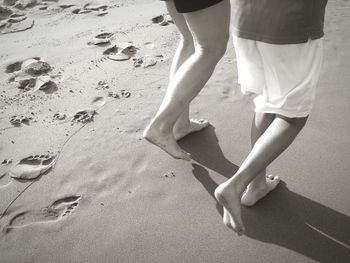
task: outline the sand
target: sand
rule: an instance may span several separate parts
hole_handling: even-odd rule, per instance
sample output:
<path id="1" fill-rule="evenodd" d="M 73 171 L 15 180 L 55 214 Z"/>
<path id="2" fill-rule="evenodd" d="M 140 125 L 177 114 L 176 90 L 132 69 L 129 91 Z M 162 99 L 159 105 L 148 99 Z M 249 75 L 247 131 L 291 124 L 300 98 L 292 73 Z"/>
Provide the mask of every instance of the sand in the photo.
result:
<path id="1" fill-rule="evenodd" d="M 0 262 L 257 262 L 350 262 L 350 182 L 349 178 L 350 136 L 350 91 L 349 87 L 350 45 L 350 5 L 348 1 L 329 1 L 326 19 L 325 58 L 315 106 L 308 123 L 293 145 L 269 168 L 269 172 L 281 177 L 282 182 L 276 190 L 252 208 L 243 209 L 243 216 L 247 229 L 246 235 L 239 237 L 222 224 L 222 211 L 213 197 L 214 188 L 233 174 L 249 151 L 249 132 L 253 106 L 250 98 L 242 96 L 238 87 L 234 51 L 231 44 L 211 79 L 192 104 L 193 117 L 209 119 L 212 125 L 205 130 L 182 139 L 180 145 L 194 156 L 192 162 L 174 160 L 156 147 L 142 140 L 142 131 L 157 110 L 167 85 L 169 66 L 179 38 L 171 21 L 153 24 L 152 19 L 167 12 L 161 1 L 140 0 L 96 1 L 84 7 L 85 1 L 21 1 L 19 6 L 1 11 L 0 25 L 14 13 L 12 19 L 27 18 L 2 27 L 0 37 L 0 163 L 0 214 L 4 213 L 0 220 Z M 101 41 L 105 44 L 95 45 L 89 42 Z M 113 46 L 108 56 L 102 53 Z M 26 180 L 17 178 L 24 173 Z M 34 167 L 36 172 L 26 176 Z"/>

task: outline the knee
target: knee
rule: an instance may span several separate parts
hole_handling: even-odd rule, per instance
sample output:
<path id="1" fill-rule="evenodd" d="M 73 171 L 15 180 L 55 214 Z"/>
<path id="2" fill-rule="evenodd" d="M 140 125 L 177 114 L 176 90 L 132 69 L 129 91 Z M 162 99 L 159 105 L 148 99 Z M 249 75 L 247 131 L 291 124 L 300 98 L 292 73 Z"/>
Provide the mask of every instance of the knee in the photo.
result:
<path id="1" fill-rule="evenodd" d="M 197 44 L 196 48 L 196 52 L 200 52 L 199 53 L 207 58 L 209 58 L 215 62 L 217 63 L 224 55 L 226 51 L 229 37 L 229 33 L 228 35 L 219 39 L 221 40 L 213 39 L 211 40 L 206 43 L 198 44 Z"/>
<path id="2" fill-rule="evenodd" d="M 194 52 L 195 49 L 193 39 L 191 34 L 191 36 L 187 36 L 181 35 L 180 41 L 179 45 L 183 48 L 182 49 Z"/>

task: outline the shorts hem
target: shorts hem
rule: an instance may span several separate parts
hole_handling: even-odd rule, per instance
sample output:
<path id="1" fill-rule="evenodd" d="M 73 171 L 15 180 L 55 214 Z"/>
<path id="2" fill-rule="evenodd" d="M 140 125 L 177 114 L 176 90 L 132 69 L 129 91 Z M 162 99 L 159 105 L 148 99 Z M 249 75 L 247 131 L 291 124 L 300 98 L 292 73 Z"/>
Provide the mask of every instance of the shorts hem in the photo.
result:
<path id="1" fill-rule="evenodd" d="M 314 40 L 322 38 L 324 35 L 323 31 L 321 32 L 315 32 L 308 34 L 290 37 L 277 37 L 264 35 L 260 35 L 255 33 L 244 31 L 242 31 L 236 28 L 232 27 L 231 29 L 233 34 L 234 35 L 239 38 L 240 38 L 257 41 L 266 43 L 271 44 L 279 45 L 298 44 L 306 43 L 310 39 Z"/>
<path id="2" fill-rule="evenodd" d="M 305 112 L 292 112 L 284 111 L 279 109 L 279 110 L 260 110 L 255 109 L 254 111 L 256 112 L 263 113 L 272 114 L 281 115 L 288 118 L 304 118 L 308 116 L 309 116 L 311 111 Z"/>
<path id="3" fill-rule="evenodd" d="M 178 12 L 181 13 L 190 13 L 202 10 L 208 8 L 217 4 L 225 0 L 213 0 L 211 1 L 207 1 L 199 3 L 198 3 L 199 1 L 194 4 L 190 2 L 186 2 L 179 4 L 179 3 L 175 1 L 175 6 Z M 186 3 L 188 4 L 185 4 Z"/>

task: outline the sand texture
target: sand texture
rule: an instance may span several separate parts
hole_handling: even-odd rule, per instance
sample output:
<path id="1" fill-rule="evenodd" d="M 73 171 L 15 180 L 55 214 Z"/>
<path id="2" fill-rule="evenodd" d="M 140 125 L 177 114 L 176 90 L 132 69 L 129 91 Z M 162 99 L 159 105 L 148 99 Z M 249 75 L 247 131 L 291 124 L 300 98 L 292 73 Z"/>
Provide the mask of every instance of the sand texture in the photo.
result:
<path id="1" fill-rule="evenodd" d="M 248 232 L 240 238 L 222 224 L 222 209 L 214 199 L 214 189 L 234 173 L 250 149 L 250 126 L 253 108 L 251 98 L 242 96 L 237 81 L 235 54 L 231 43 L 210 80 L 192 104 L 192 117 L 210 119 L 211 126 L 201 132 L 190 135 L 180 141 L 180 145 L 194 157 L 190 163 L 173 159 L 161 150 L 142 139 L 142 132 L 157 110 L 166 89 L 171 61 L 178 42 L 178 35 L 162 1 L 130 0 L 79 1 L 75 0 L 0 0 L 0 251 L 0 263 L 119 262 L 332 262 L 350 262 L 350 51 L 350 2 L 344 0 L 330 1 L 327 10 L 324 45 L 325 57 L 314 109 L 305 128 L 291 147 L 268 169 L 283 180 L 277 189 L 253 208 L 243 208 L 243 218 Z"/>

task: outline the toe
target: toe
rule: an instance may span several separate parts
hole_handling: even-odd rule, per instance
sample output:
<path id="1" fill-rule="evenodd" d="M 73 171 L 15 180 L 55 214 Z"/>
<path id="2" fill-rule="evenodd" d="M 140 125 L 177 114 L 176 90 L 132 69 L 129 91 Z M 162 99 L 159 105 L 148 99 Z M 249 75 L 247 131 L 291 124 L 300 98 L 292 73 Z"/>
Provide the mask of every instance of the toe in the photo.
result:
<path id="1" fill-rule="evenodd" d="M 274 180 L 275 176 L 271 174 L 270 174 L 265 177 L 269 178 L 267 179 Z"/>

